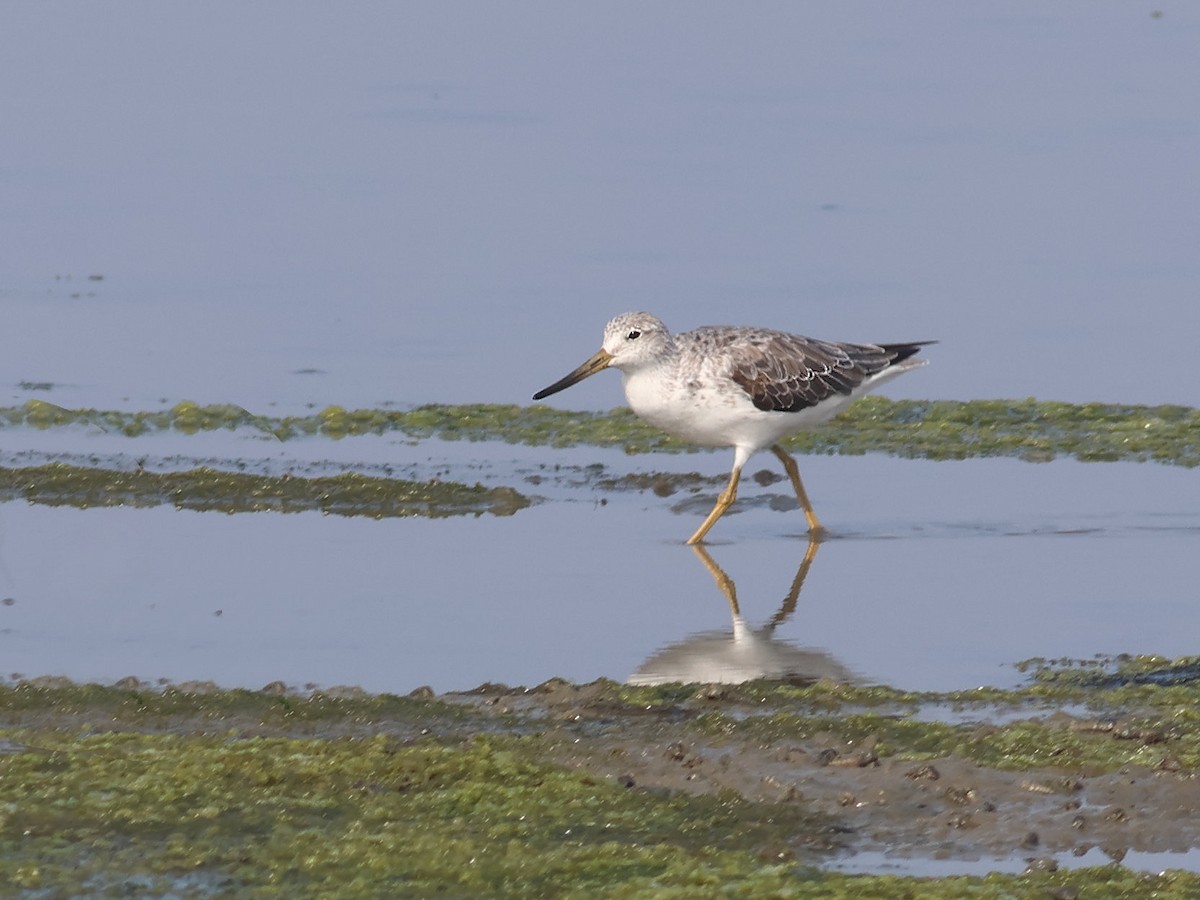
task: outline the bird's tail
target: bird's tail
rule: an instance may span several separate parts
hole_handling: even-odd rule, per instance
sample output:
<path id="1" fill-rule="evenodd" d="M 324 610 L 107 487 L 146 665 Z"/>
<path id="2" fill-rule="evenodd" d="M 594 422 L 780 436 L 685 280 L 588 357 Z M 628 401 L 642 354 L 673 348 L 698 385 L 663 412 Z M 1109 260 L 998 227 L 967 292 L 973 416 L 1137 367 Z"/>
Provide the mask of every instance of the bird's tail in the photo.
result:
<path id="1" fill-rule="evenodd" d="M 935 340 L 930 341 L 925 341 L 902 343 L 892 343 L 878 344 L 879 347 L 893 355 L 890 365 L 895 365 L 918 353 L 921 347 L 939 343 Z"/>

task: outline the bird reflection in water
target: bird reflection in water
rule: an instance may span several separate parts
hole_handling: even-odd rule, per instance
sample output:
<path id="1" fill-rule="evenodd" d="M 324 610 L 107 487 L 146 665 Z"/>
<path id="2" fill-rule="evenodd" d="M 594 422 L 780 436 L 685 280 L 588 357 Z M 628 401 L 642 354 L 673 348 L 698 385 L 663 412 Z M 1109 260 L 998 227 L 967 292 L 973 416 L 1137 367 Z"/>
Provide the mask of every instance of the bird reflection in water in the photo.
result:
<path id="1" fill-rule="evenodd" d="M 823 678 L 850 684 L 859 679 L 824 651 L 802 648 L 774 636 L 774 630 L 794 613 L 803 584 L 817 554 L 818 541 L 811 540 L 781 607 L 766 624 L 758 628 L 751 628 L 742 617 L 734 582 L 701 544 L 691 548 L 713 578 L 729 605 L 732 617 L 732 631 L 701 632 L 668 645 L 647 659 L 627 681 L 632 685 L 652 685 L 670 683 L 714 683 L 737 684 L 757 679 L 781 680 L 791 683 L 808 684 Z"/>

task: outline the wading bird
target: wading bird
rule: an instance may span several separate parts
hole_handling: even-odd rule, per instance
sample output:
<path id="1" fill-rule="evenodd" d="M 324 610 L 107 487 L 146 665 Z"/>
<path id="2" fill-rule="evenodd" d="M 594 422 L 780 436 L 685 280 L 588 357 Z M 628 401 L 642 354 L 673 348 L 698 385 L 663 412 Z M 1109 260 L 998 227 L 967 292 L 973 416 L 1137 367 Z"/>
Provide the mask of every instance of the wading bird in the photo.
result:
<path id="1" fill-rule="evenodd" d="M 626 399 L 636 415 L 669 433 L 698 445 L 734 447 L 734 462 L 728 484 L 688 543 L 698 544 L 736 499 L 741 470 L 753 453 L 769 447 L 784 465 L 813 536 L 823 531 L 804 488 L 796 462 L 778 443 L 783 437 L 829 420 L 856 398 L 926 361 L 913 358 L 920 348 L 934 341 L 884 344 L 862 344 L 824 341 L 774 330 L 750 327 L 707 326 L 673 336 L 659 319 L 642 311 L 615 316 L 606 326 L 601 349 L 571 373 L 533 396 L 542 400 L 610 366 L 621 371 Z"/>

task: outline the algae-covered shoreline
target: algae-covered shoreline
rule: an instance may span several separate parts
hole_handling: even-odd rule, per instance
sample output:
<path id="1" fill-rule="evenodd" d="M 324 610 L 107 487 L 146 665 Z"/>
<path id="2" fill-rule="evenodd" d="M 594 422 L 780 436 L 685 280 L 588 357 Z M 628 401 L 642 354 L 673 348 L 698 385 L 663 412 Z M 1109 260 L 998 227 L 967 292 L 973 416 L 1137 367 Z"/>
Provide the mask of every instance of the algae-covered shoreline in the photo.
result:
<path id="1" fill-rule="evenodd" d="M 276 684 L 259 691 L 221 690 L 210 684 L 148 685 L 129 678 L 115 686 L 77 685 L 50 678 L 0 686 L 0 877 L 20 896 L 429 896 L 632 896 L 859 897 L 1195 896 L 1200 876 L 1179 871 L 1150 876 L 1115 865 L 1060 870 L 1056 860 L 1095 846 L 1117 861 L 1129 848 L 1161 852 L 1200 846 L 1200 822 L 1185 812 L 1196 801 L 1200 735 L 1193 661 L 1132 660 L 1109 670 L 1046 668 L 1021 690 L 924 694 L 833 684 L 669 685 L 647 688 L 602 681 L 580 686 L 557 680 L 529 689 L 489 685 L 461 694 L 368 695 L 354 688 L 296 693 Z M 1013 858 L 1030 862 L 1026 874 L 928 878 L 841 874 L 828 867 L 832 860 L 883 844 L 916 858 Z M 954 708 L 953 723 L 927 712 Z"/>
<path id="2" fill-rule="evenodd" d="M 794 452 L 855 454 L 877 452 L 931 460 L 1012 455 L 1038 462 L 1066 455 L 1086 461 L 1149 461 L 1191 467 L 1200 465 L 1200 409 L 1174 405 L 1146 406 L 1092 403 L 1078 404 L 1036 400 L 902 401 L 865 396 L 827 424 L 783 441 Z M 31 400 L 22 406 L 0 409 L 0 428 L 22 426 L 44 429 L 81 425 L 131 437 L 168 430 L 186 433 L 243 427 L 280 440 L 319 435 L 332 438 L 398 432 L 416 439 L 435 437 L 446 440 L 495 440 L 528 445 L 578 446 L 618 446 L 631 453 L 688 450 L 690 446 L 640 421 L 627 408 L 600 413 L 562 411 L 549 407 L 488 404 L 422 406 L 409 410 L 327 408 L 308 416 L 266 417 L 229 404 L 200 406 L 187 400 L 165 410 L 135 412 L 65 409 L 41 400 Z"/>
<path id="3" fill-rule="evenodd" d="M 1008 456 L 1040 463 L 1063 455 L 1085 461 L 1138 461 L 1192 467 L 1200 464 L 1200 410 L 1176 406 L 1151 407 L 1018 401 L 896 401 L 866 396 L 825 426 L 792 436 L 783 443 L 795 452 L 810 454 L 884 454 L 933 460 Z M 242 460 L 217 461 L 175 472 L 118 465 L 103 456 L 0 466 L 0 499 L 21 498 L 42 504 L 88 506 L 173 504 L 182 508 L 222 510 L 226 512 L 318 510 L 341 515 L 392 516 L 511 515 L 534 502 L 514 486 L 470 484 L 451 467 L 442 476 L 424 481 L 351 471 L 316 477 L 299 472 L 247 473 Z M 165 410 L 134 412 L 65 409 L 38 399 L 0 411 L 0 427 L 51 430 L 78 427 L 131 438 L 162 432 L 190 435 L 220 430 L 239 431 L 271 442 L 394 433 L 416 442 L 429 439 L 505 442 L 526 445 L 617 447 L 629 454 L 697 450 L 645 424 L 624 408 L 605 413 L 566 412 L 543 406 L 429 405 L 405 411 L 328 408 L 307 417 L 266 417 L 232 405 L 201 406 L 185 401 Z M 597 478 L 596 487 L 615 490 L 628 485 Z M 656 487 L 682 478 L 649 474 Z"/>

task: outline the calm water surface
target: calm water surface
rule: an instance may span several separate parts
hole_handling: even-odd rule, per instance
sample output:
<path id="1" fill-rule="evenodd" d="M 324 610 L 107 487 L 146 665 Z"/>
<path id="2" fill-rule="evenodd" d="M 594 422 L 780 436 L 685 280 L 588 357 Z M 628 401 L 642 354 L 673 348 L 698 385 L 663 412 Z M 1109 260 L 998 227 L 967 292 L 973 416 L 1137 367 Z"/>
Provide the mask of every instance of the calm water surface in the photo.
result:
<path id="1" fill-rule="evenodd" d="M 539 486 L 545 501 L 510 518 L 350 519 L 316 513 L 231 515 L 172 509 L 78 509 L 10 503 L 0 506 L 0 590 L 12 603 L 0 607 L 0 639 L 7 671 L 109 681 L 123 677 L 201 679 L 256 688 L 279 678 L 293 685 L 349 683 L 400 693 L 427 683 L 439 690 L 466 689 L 488 680 L 531 685 L 553 676 L 626 679 L 660 651 L 703 633 L 734 637 L 729 605 L 698 556 L 681 544 L 716 493 L 664 498 L 649 492 L 605 492 L 548 478 Z M 1176 468 L 1063 461 L 1038 466 L 1007 460 L 934 463 L 873 457 L 804 459 L 810 490 L 834 537 L 821 545 L 791 614 L 769 634 L 780 648 L 817 653 L 828 670 L 917 690 L 1017 684 L 1016 659 L 1124 652 L 1195 653 L 1200 620 L 1190 583 L 1200 515 L 1194 472 Z M 735 583 L 742 619 L 750 630 L 777 617 L 804 557 L 803 519 L 781 483 L 763 489 L 748 482 L 738 507 L 721 522 L 708 551 Z M 567 466 L 603 462 L 609 475 L 662 463 L 677 471 L 724 468 L 723 453 L 636 458 L 586 449 L 530 452 L 519 473 L 512 462 L 480 462 L 475 469 L 483 481 L 520 481 L 523 472 L 553 472 L 549 457 Z M 408 446 L 419 467 L 465 466 L 458 454 L 493 445 Z"/>
<path id="2" fill-rule="evenodd" d="M 756 5 L 492 4 L 114 3 L 12 5 L 0 35 L 0 234 L 5 345 L 0 357 L 0 402 L 148 409 L 190 398 L 271 413 L 440 401 L 519 402 L 595 350 L 604 320 L 625 308 L 651 308 L 678 329 L 709 322 L 758 323 L 843 339 L 941 339 L 928 368 L 889 385 L 892 396 L 1200 403 L 1193 348 L 1200 325 L 1200 123 L 1195 116 L 1200 10 L 1089 3 Z M 610 453 L 365 439 L 347 444 L 152 437 L 133 440 L 81 430 L 3 433 L 3 454 L 116 454 L 169 468 L 243 460 L 268 471 L 310 464 L 514 484 L 548 499 L 510 519 L 360 521 L 315 515 L 226 515 L 157 509 L 0 508 L 0 644 L 8 671 L 107 680 L 130 674 L 235 684 L 352 682 L 384 690 L 629 675 L 666 646 L 734 626 L 728 604 L 695 554 L 679 545 L 712 501 L 523 481 L 544 466 L 604 463 L 612 472 L 693 469 L 724 474 L 729 454 L 629 459 Z M 1192 569 L 1200 494 L 1196 472 L 1150 466 L 822 459 L 801 462 L 819 510 L 838 535 L 821 547 L 794 611 L 770 633 L 867 680 L 940 689 L 1015 682 L 1014 659 L 1110 652 L 1196 653 Z M 804 556 L 799 519 L 778 488 L 754 489 L 714 533 L 713 558 L 735 582 L 747 631 L 773 620 Z M 554 400 L 572 408 L 610 407 L 621 401 L 616 377 L 594 380 Z"/>
<path id="3" fill-rule="evenodd" d="M 928 372 L 888 387 L 894 397 L 1037 397 L 1075 401 L 1200 404 L 1193 343 L 1200 326 L 1200 129 L 1194 94 L 1200 79 L 1200 6 L 1178 3 L 1155 18 L 1151 6 L 1090 2 L 797 4 L 569 3 L 494 4 L 254 2 L 84 4 L 50 1 L 7 6 L 0 35 L 0 247 L 0 303 L 8 339 L 0 356 L 0 399 L 42 396 L 66 406 L 146 406 L 162 400 L 238 403 L 250 409 L 488 401 L 519 402 L 594 350 L 607 317 L 627 309 L 650 308 L 676 329 L 725 322 L 770 325 L 828 338 L 874 340 L 942 339 Z M 579 408 L 616 405 L 613 383 L 586 385 L 556 401 Z"/>

